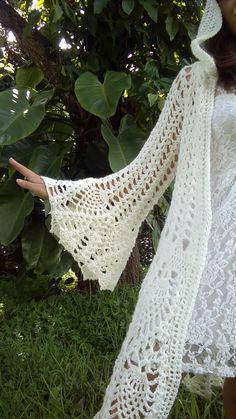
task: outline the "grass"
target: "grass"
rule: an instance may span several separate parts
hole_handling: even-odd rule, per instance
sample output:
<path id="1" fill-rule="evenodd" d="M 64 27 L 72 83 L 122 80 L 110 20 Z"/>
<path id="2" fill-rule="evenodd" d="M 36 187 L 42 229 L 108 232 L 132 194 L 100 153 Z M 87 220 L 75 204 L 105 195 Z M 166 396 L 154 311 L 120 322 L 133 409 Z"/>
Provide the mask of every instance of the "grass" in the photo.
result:
<path id="1" fill-rule="evenodd" d="M 114 362 L 118 353 L 133 312 L 138 293 L 138 287 L 131 287 L 125 286 L 116 290 L 112 293 L 105 291 L 93 295 L 85 294 L 66 293 L 56 296 L 52 296 L 44 301 L 37 302 L 33 301 L 17 303 L 16 295 L 13 299 L 14 291 L 6 293 L 1 287 L 4 281 L 0 281 L 0 317 L 1 321 L 0 334 L 0 419 L 91 419 L 101 406 L 103 396 L 111 374 Z M 205 400 L 190 393 L 185 388 L 181 387 L 174 407 L 170 415 L 170 419 L 223 419 L 222 395 L 219 390 L 210 400 Z"/>

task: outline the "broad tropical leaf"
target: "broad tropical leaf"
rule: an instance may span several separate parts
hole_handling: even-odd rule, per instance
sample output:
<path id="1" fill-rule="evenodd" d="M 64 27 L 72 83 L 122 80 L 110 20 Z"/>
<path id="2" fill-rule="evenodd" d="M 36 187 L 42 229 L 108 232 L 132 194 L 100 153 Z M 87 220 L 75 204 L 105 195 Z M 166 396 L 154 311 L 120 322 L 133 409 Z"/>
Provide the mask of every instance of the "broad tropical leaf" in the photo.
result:
<path id="1" fill-rule="evenodd" d="M 118 102 L 123 91 L 131 87 L 131 77 L 125 73 L 121 72 L 108 71 L 105 76 L 104 83 L 102 84 L 95 75 L 89 72 L 83 73 L 77 80 L 75 84 L 75 92 L 78 100 L 83 108 L 89 112 L 103 119 L 108 118 L 115 114 Z"/>
<path id="2" fill-rule="evenodd" d="M 13 143 L 29 135 L 36 130 L 43 119 L 45 114 L 45 105 L 49 99 L 53 96 L 54 90 L 43 91 L 31 97 L 31 93 L 30 90 L 13 88 L 14 89 L 7 90 L 0 93 L 0 145 L 5 145 Z"/>
<path id="3" fill-rule="evenodd" d="M 37 85 L 43 80 L 44 76 L 43 72 L 42 72 L 37 66 L 33 65 L 28 66 L 26 65 L 19 68 L 16 73 L 16 87 L 19 88 L 36 88 Z"/>
<path id="4" fill-rule="evenodd" d="M 39 175 L 43 175 L 51 177 L 57 177 L 60 173 L 60 178 L 63 177 L 60 171 L 62 160 L 64 156 L 70 149 L 72 145 L 66 145 L 62 148 L 60 144 L 53 143 L 49 144 L 41 145 L 34 149 L 30 160 L 28 164 L 28 167 Z"/>
<path id="5" fill-rule="evenodd" d="M 115 137 L 111 130 L 108 126 L 102 125 L 102 134 L 109 147 L 109 162 L 111 169 L 115 172 L 121 169 L 130 163 L 137 155 L 142 147 L 144 143 L 146 138 L 146 134 L 138 128 L 132 116 L 127 115 L 122 119 L 121 123 L 118 137 Z"/>
<path id="6" fill-rule="evenodd" d="M 25 193 L 20 187 L 16 184 L 15 179 L 10 179 L 0 186 L 0 218 L 1 222 L 0 235 L 0 243 L 4 245 L 8 245 L 15 240 L 22 230 L 24 225 L 24 221 L 26 216 L 31 213 L 34 203 L 34 199 L 30 192 Z"/>
<path id="7" fill-rule="evenodd" d="M 45 227 L 43 223 L 34 221 L 34 223 L 31 223 L 29 227 L 23 232 L 21 240 L 22 246 L 22 252 L 27 264 L 28 269 L 34 269 L 37 274 L 46 273 L 60 261 L 60 257 L 63 249 L 61 245 L 59 245 L 57 241 L 48 231 Z"/>

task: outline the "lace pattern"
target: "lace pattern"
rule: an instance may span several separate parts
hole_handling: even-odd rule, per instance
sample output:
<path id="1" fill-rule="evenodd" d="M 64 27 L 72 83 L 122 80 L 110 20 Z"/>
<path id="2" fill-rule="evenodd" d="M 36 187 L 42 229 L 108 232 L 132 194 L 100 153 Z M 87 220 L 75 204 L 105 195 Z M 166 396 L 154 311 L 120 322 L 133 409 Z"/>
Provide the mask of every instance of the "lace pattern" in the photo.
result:
<path id="1" fill-rule="evenodd" d="M 221 90 L 217 92 L 213 117 L 213 124 L 211 148 L 211 185 L 212 207 L 212 221 L 211 232 L 209 237 L 207 258 L 191 320 L 189 324 L 183 361 L 183 371 L 201 374 L 210 373 L 224 377 L 229 376 L 236 377 L 236 122 L 235 118 L 236 112 L 236 95 L 232 93 L 226 93 Z"/>
<path id="2" fill-rule="evenodd" d="M 47 189 L 50 201 L 52 218 L 50 231 L 54 233 L 66 250 L 70 252 L 82 270 L 84 279 L 98 279 L 101 289 L 108 289 L 113 290 L 126 264 L 135 242 L 140 225 L 174 178 L 176 172 L 183 121 L 183 115 L 185 107 L 184 100 L 188 90 L 191 67 L 185 67 L 178 75 L 172 85 L 162 113 L 158 121 L 137 157 L 128 165 L 120 171 L 102 178 L 89 178 L 76 181 L 64 180 L 55 180 L 42 176 Z"/>
<path id="3" fill-rule="evenodd" d="M 156 254 L 142 285 L 131 323 L 115 364 L 110 382 L 106 390 L 102 407 L 95 417 L 99 419 L 143 418 L 166 419 L 177 395 L 182 372 L 182 361 L 187 330 L 201 282 L 206 259 L 208 242 L 212 221 L 210 179 L 210 153 L 212 118 L 217 72 L 213 59 L 201 47 L 201 43 L 218 32 L 222 24 L 221 12 L 217 0 L 208 0 L 199 33 L 192 45 L 192 50 L 199 61 L 192 65 L 190 75 L 183 70 L 174 84 L 156 127 L 134 163 L 120 173 L 101 179 L 92 179 L 75 182 L 55 181 L 44 177 L 50 198 L 52 219 L 52 231 L 80 264 L 85 278 L 99 279 L 102 289 L 113 289 L 124 267 L 135 240 L 141 222 L 176 174 L 175 184 L 168 216 L 162 232 Z"/>

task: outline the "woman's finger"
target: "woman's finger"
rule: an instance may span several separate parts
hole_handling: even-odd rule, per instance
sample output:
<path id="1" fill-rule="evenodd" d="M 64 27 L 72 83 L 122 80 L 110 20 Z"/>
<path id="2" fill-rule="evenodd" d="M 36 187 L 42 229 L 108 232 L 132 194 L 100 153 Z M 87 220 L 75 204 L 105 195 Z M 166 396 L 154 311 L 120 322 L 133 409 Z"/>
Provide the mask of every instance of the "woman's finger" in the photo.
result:
<path id="1" fill-rule="evenodd" d="M 12 158 L 10 158 L 9 161 L 10 164 L 20 173 L 28 179 L 30 179 L 30 180 L 38 183 L 42 183 L 43 182 L 39 175 L 29 169 Z"/>
<path id="2" fill-rule="evenodd" d="M 45 185 L 40 183 L 35 183 L 31 182 L 21 179 L 16 179 L 17 184 L 24 189 L 30 190 L 32 192 L 36 195 L 41 198 L 46 199 L 48 196 Z"/>

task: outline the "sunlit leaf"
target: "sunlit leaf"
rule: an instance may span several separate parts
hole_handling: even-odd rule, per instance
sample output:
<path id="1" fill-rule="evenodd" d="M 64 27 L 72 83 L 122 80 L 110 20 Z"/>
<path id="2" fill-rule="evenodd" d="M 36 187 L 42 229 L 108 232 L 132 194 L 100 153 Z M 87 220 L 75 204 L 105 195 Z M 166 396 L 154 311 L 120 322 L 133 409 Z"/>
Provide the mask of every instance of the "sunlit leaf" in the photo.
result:
<path id="1" fill-rule="evenodd" d="M 45 105 L 52 96 L 54 92 L 53 89 L 41 92 L 33 95 L 32 99 L 30 99 L 31 90 L 23 89 L 17 89 L 15 88 L 4 91 L 0 93 L 0 145 L 4 145 L 13 143 L 29 135 L 36 130 L 43 119 L 45 114 Z"/>

